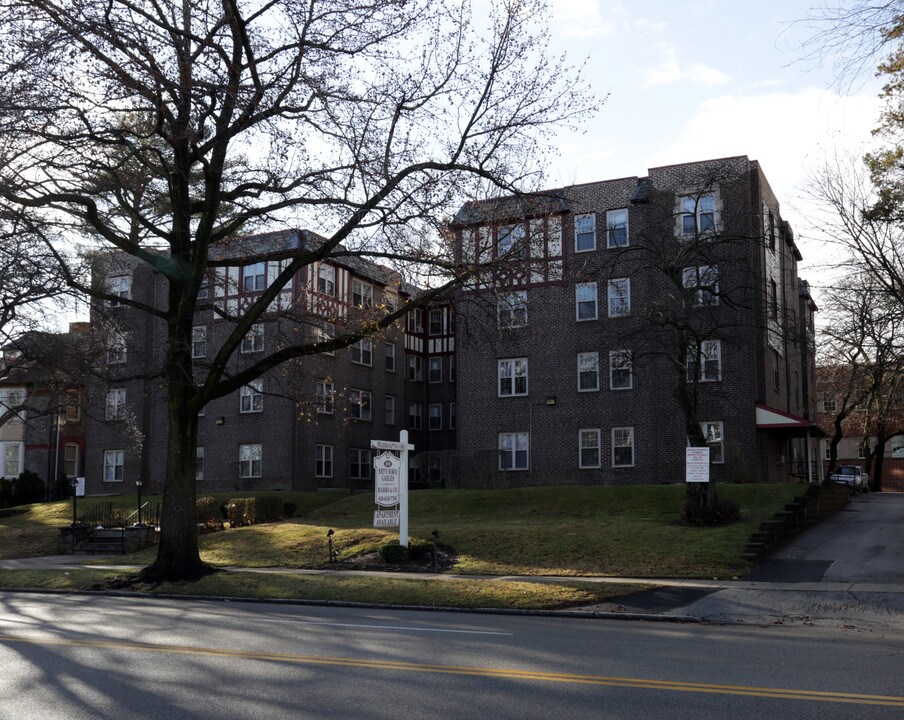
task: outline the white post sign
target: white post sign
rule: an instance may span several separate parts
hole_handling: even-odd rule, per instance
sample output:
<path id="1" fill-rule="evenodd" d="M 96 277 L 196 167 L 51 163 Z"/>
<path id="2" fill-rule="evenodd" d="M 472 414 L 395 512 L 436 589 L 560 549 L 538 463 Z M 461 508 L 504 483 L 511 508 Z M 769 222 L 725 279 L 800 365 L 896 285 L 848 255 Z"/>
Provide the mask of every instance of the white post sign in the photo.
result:
<path id="1" fill-rule="evenodd" d="M 710 447 L 686 447 L 686 482 L 701 482 L 706 483 L 710 482 Z"/>
<path id="2" fill-rule="evenodd" d="M 85 497 L 86 489 L 86 482 L 84 476 L 76 478 L 77 483 L 75 489 L 75 495 L 78 497 Z"/>
<path id="3" fill-rule="evenodd" d="M 398 442 L 373 440 L 370 445 L 372 449 L 385 451 L 374 460 L 375 478 L 375 503 L 381 507 L 390 507 L 398 503 L 399 510 L 376 510 L 374 516 L 374 527 L 399 527 L 400 541 L 401 546 L 408 547 L 408 485 L 409 451 L 414 449 L 413 445 L 408 443 L 408 430 L 401 430 Z M 401 457 L 397 457 L 388 451 L 398 451 Z"/>

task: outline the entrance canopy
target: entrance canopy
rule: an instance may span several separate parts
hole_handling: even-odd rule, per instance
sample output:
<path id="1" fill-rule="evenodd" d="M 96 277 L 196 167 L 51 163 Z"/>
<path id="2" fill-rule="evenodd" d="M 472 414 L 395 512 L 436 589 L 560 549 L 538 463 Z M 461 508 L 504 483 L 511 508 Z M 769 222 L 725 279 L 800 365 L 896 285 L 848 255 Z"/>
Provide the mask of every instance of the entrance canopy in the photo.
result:
<path id="1" fill-rule="evenodd" d="M 804 418 L 757 403 L 756 408 L 756 425 L 757 429 L 782 431 L 785 435 L 793 437 L 802 437 L 808 435 L 812 437 L 825 437 L 825 433 L 811 421 Z"/>

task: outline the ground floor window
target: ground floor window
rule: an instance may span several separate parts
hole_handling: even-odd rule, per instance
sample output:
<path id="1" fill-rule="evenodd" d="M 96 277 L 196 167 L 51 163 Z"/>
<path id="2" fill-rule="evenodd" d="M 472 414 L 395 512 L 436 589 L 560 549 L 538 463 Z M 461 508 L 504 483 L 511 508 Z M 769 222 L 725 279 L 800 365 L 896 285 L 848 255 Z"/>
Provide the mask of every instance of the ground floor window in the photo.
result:
<path id="1" fill-rule="evenodd" d="M 316 445 L 315 462 L 315 476 L 328 478 L 333 476 L 333 446 L 327 445 Z"/>
<path id="2" fill-rule="evenodd" d="M 529 444 L 529 433 L 523 432 L 516 433 L 500 433 L 498 437 L 499 465 L 499 470 L 528 470 Z"/>
<path id="3" fill-rule="evenodd" d="M 63 463 L 63 467 L 64 475 L 68 478 L 72 478 L 78 476 L 78 469 L 80 448 L 78 444 L 72 443 L 67 443 L 64 448 Z"/>
<path id="4" fill-rule="evenodd" d="M 118 449 L 114 450 L 104 450 L 104 463 L 103 476 L 104 482 L 122 482 L 124 477 L 124 450 Z"/>
<path id="5" fill-rule="evenodd" d="M 600 467 L 600 429 L 581 429 L 579 432 L 579 468 L 596 468 Z"/>
<path id="6" fill-rule="evenodd" d="M 720 421 L 706 421 L 700 423 L 702 431 L 708 447 L 710 448 L 710 459 L 712 463 L 724 463 L 723 423 Z"/>
<path id="7" fill-rule="evenodd" d="M 634 431 L 633 427 L 620 427 L 612 429 L 612 463 L 613 467 L 630 467 L 634 465 Z"/>
<path id="8" fill-rule="evenodd" d="M 370 478 L 370 450 L 366 449 L 356 449 L 354 448 L 350 450 L 350 475 L 351 479 L 366 480 Z"/>
<path id="9" fill-rule="evenodd" d="M 239 446 L 239 473 L 241 478 L 257 478 L 261 477 L 262 460 L 262 444 L 244 444 Z"/>

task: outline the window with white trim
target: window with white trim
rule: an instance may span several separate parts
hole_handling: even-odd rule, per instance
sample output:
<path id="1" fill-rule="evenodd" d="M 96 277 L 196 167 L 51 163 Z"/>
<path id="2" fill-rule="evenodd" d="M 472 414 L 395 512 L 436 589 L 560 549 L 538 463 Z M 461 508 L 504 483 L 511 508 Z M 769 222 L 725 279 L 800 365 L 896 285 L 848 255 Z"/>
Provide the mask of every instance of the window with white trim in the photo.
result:
<path id="1" fill-rule="evenodd" d="M 131 277 L 127 275 L 110 276 L 107 280 L 107 289 L 109 294 L 119 298 L 130 299 Z M 111 306 L 117 306 L 122 304 L 112 299 L 108 304 Z"/>
<path id="2" fill-rule="evenodd" d="M 315 346 L 316 345 L 328 342 L 335 339 L 335 327 L 330 324 L 321 325 L 314 325 L 312 328 L 312 333 Z M 328 351 L 322 351 L 321 354 L 325 356 L 335 356 L 335 350 Z"/>
<path id="3" fill-rule="evenodd" d="M 208 299 L 209 295 L 209 279 L 206 274 L 201 278 L 197 295 L 197 300 L 204 300 Z"/>
<path id="4" fill-rule="evenodd" d="M 239 445 L 239 474 L 240 478 L 259 478 L 262 474 L 262 445 L 258 443 L 256 444 L 243 444 Z"/>
<path id="5" fill-rule="evenodd" d="M 371 366 L 372 362 L 373 347 L 372 340 L 368 338 L 362 338 L 350 346 L 351 358 L 351 362 L 362 365 Z"/>
<path id="6" fill-rule="evenodd" d="M 353 389 L 349 391 L 349 414 L 352 419 L 364 421 L 371 421 L 372 417 L 372 396 L 370 391 L 357 389 Z"/>
<path id="7" fill-rule="evenodd" d="M 259 291 L 264 290 L 266 286 L 266 262 L 256 262 L 242 267 L 242 288 L 244 292 Z"/>
<path id="8" fill-rule="evenodd" d="M 607 247 L 612 248 L 625 247 L 629 245 L 628 222 L 628 209 L 618 209 L 607 211 Z"/>
<path id="9" fill-rule="evenodd" d="M 685 268 L 683 272 L 683 285 L 686 290 L 693 293 L 693 306 L 711 306 L 719 304 L 719 276 L 717 267 L 704 265 L 704 266 Z"/>
<path id="10" fill-rule="evenodd" d="M 629 277 L 608 280 L 608 317 L 619 317 L 629 315 L 631 311 L 631 291 Z"/>
<path id="11" fill-rule="evenodd" d="M 429 310 L 428 315 L 428 334 L 431 336 L 435 336 L 442 335 L 444 331 L 444 310 L 441 308 L 434 308 Z"/>
<path id="12" fill-rule="evenodd" d="M 591 251 L 596 249 L 596 218 L 595 213 L 588 213 L 574 216 L 575 252 L 584 252 Z"/>
<path id="13" fill-rule="evenodd" d="M 113 388 L 107 392 L 105 406 L 105 420 L 110 421 L 121 420 L 125 418 L 126 398 L 126 389 L 122 388 Z"/>
<path id="14" fill-rule="evenodd" d="M 334 396 L 335 394 L 333 382 L 325 380 L 316 382 L 315 393 L 316 412 L 320 414 L 334 414 Z"/>
<path id="15" fill-rule="evenodd" d="M 831 444 L 828 442 L 824 442 L 824 459 L 828 461 L 831 460 Z"/>
<path id="16" fill-rule="evenodd" d="M 529 466 L 529 433 L 523 432 L 500 433 L 498 437 L 499 465 L 499 470 L 527 470 Z"/>
<path id="17" fill-rule="evenodd" d="M 24 470 L 24 443 L 20 442 L 2 442 L 0 445 L 0 456 L 3 464 L 2 471 L 2 477 L 9 479 L 17 478 Z"/>
<path id="18" fill-rule="evenodd" d="M 601 467 L 601 434 L 598 428 L 592 429 L 583 429 L 579 430 L 579 468 L 597 468 Z"/>
<path id="19" fill-rule="evenodd" d="M 319 444 L 315 446 L 315 477 L 331 478 L 333 475 L 333 446 Z"/>
<path id="20" fill-rule="evenodd" d="M 587 352 L 577 354 L 578 391 L 582 392 L 599 391 L 599 352 Z"/>
<path id="21" fill-rule="evenodd" d="M 513 226 L 506 226 L 498 228 L 498 256 L 502 256 L 510 253 L 516 257 L 524 257 L 526 253 L 526 232 L 524 224 L 518 224 Z"/>
<path id="22" fill-rule="evenodd" d="M 77 477 L 79 470 L 79 466 L 80 446 L 76 443 L 68 443 L 64 446 L 63 465 L 63 470 L 65 477 L 70 478 Z"/>
<path id="23" fill-rule="evenodd" d="M 388 372 L 395 372 L 396 368 L 396 344 L 387 341 L 384 345 L 385 369 Z"/>
<path id="24" fill-rule="evenodd" d="M 192 328 L 192 358 L 202 358 L 207 356 L 207 326 L 196 326 Z"/>
<path id="25" fill-rule="evenodd" d="M 262 325 L 252 325 L 248 332 L 242 339 L 240 353 L 249 353 L 262 352 L 264 348 L 264 329 Z"/>
<path id="26" fill-rule="evenodd" d="M 395 426 L 395 407 L 396 409 L 395 397 L 391 395 L 385 395 L 384 418 L 385 425 Z"/>
<path id="27" fill-rule="evenodd" d="M 410 381 L 419 382 L 423 380 L 423 359 L 420 355 L 408 354 L 407 356 L 408 380 Z"/>
<path id="28" fill-rule="evenodd" d="M 528 320 L 527 297 L 527 290 L 521 290 L 499 295 L 497 303 L 498 326 L 507 329 L 527 326 Z"/>
<path id="29" fill-rule="evenodd" d="M 612 467 L 629 467 L 634 466 L 634 427 L 617 427 L 611 429 L 612 451 Z"/>
<path id="30" fill-rule="evenodd" d="M 824 393 L 822 401 L 822 408 L 824 412 L 831 413 L 835 413 L 837 410 L 837 405 L 835 397 L 827 393 Z"/>
<path id="31" fill-rule="evenodd" d="M 443 408 L 442 404 L 430 404 L 428 408 L 428 429 L 432 431 L 442 430 Z"/>
<path id="32" fill-rule="evenodd" d="M 428 382 L 432 384 L 441 383 L 442 381 L 442 356 L 434 356 L 428 358 Z"/>
<path id="33" fill-rule="evenodd" d="M 106 361 L 108 365 L 119 364 L 125 363 L 127 359 L 127 351 L 126 338 L 124 334 L 116 331 L 112 331 L 109 336 L 107 342 L 107 359 Z"/>
<path id="34" fill-rule="evenodd" d="M 0 388 L 0 415 L 3 415 L 14 410 L 15 414 L 9 416 L 8 421 L 24 421 L 26 416 L 25 404 L 27 395 L 25 387 Z"/>
<path id="35" fill-rule="evenodd" d="M 507 358 L 498 361 L 498 397 L 519 396 L 526 396 L 528 392 L 528 358 Z"/>
<path id="36" fill-rule="evenodd" d="M 724 463 L 724 452 L 723 425 L 723 421 L 705 421 L 700 423 L 700 426 L 707 444 L 710 449 L 710 457 L 711 463 L 718 464 Z"/>
<path id="37" fill-rule="evenodd" d="M 685 196 L 680 199 L 682 234 L 687 237 L 692 237 L 698 234 L 714 233 L 716 227 L 715 214 L 715 198 L 713 194 L 708 193 L 697 196 Z"/>
<path id="38" fill-rule="evenodd" d="M 373 306 L 373 286 L 357 278 L 353 278 L 351 283 L 352 305 L 359 307 L 366 307 L 368 308 Z"/>
<path id="39" fill-rule="evenodd" d="M 335 296 L 335 268 L 322 262 L 318 267 L 317 286 L 317 292 L 330 296 Z"/>
<path id="40" fill-rule="evenodd" d="M 597 319 L 598 315 L 597 282 L 577 283 L 575 287 L 576 309 L 576 319 L 579 321 Z"/>
<path id="41" fill-rule="evenodd" d="M 689 348 L 688 361 L 688 381 L 709 382 L 721 381 L 721 340 L 702 340 L 698 351 L 694 344 Z"/>
<path id="42" fill-rule="evenodd" d="M 352 448 L 350 451 L 350 475 L 351 479 L 362 480 L 367 480 L 370 478 L 371 458 L 371 452 L 367 449 Z"/>
<path id="43" fill-rule="evenodd" d="M 615 350 L 609 352 L 609 363 L 610 389 L 616 390 L 633 389 L 633 367 L 632 358 L 630 352 L 626 350 Z"/>
<path id="44" fill-rule="evenodd" d="M 263 411 L 263 395 L 262 388 L 263 382 L 261 377 L 251 381 L 240 389 L 240 413 L 258 413 Z"/>
<path id="45" fill-rule="evenodd" d="M 204 447 L 199 445 L 196 449 L 196 468 L 195 477 L 196 481 L 201 481 L 204 477 Z"/>
<path id="46" fill-rule="evenodd" d="M 383 295 L 383 303 L 388 314 L 394 313 L 399 306 L 398 293 L 385 288 Z"/>
<path id="47" fill-rule="evenodd" d="M 423 333 L 423 308 L 414 308 L 407 314 L 407 328 L 409 332 L 418 333 Z"/>
<path id="48" fill-rule="evenodd" d="M 422 422 L 423 406 L 419 403 L 409 403 L 408 408 L 408 428 L 411 430 L 420 430 L 422 427 Z"/>
<path id="49" fill-rule="evenodd" d="M 122 482 L 124 478 L 124 450 L 120 449 L 113 450 L 104 450 L 103 473 L 103 482 Z"/>

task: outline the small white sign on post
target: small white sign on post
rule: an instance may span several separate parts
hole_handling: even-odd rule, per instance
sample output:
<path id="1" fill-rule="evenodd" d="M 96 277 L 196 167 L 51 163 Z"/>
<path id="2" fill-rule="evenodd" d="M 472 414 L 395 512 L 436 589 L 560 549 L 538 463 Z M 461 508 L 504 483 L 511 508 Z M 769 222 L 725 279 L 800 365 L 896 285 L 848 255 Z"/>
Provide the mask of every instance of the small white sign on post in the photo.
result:
<path id="1" fill-rule="evenodd" d="M 382 507 L 392 507 L 400 503 L 401 495 L 401 462 L 399 458 L 387 451 L 377 456 L 373 461 L 375 482 L 375 503 Z"/>
<path id="2" fill-rule="evenodd" d="M 374 512 L 374 522 L 373 526 L 376 528 L 391 527 L 398 527 L 400 523 L 399 512 L 398 510 L 378 510 Z"/>
<path id="3" fill-rule="evenodd" d="M 686 447 L 686 483 L 699 482 L 706 483 L 710 482 L 710 447 Z"/>
<path id="4" fill-rule="evenodd" d="M 374 460 L 375 478 L 375 501 L 381 508 L 398 504 L 398 511 L 375 511 L 374 520 L 374 527 L 399 527 L 400 545 L 407 547 L 409 543 L 408 538 L 408 485 L 409 451 L 414 449 L 414 445 L 408 442 L 408 430 L 401 430 L 398 442 L 392 441 L 372 440 L 370 445 L 372 449 L 385 451 Z M 397 520 L 391 526 L 389 523 L 389 513 L 395 513 Z M 401 457 L 396 457 L 390 451 L 399 452 Z"/>
<path id="5" fill-rule="evenodd" d="M 86 489 L 86 482 L 84 477 L 77 477 L 76 480 L 75 495 L 78 497 L 85 497 Z"/>

